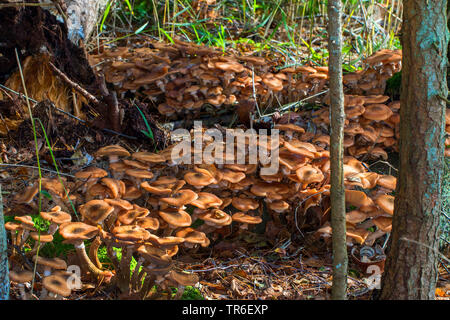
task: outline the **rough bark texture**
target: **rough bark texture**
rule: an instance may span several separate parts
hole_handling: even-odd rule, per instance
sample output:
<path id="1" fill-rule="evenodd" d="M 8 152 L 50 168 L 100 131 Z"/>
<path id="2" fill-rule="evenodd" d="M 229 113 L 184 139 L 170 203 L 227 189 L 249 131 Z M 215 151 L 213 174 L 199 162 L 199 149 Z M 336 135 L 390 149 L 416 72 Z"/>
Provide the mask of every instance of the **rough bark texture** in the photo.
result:
<path id="1" fill-rule="evenodd" d="M 7 236 L 6 231 L 4 227 L 3 204 L 1 190 L 1 184 L 0 187 L 0 300 L 9 300 L 9 290 L 10 286 L 9 277 L 8 263 L 7 246 Z"/>
<path id="2" fill-rule="evenodd" d="M 331 143 L 330 150 L 331 172 L 331 219 L 333 251 L 333 276 L 332 299 L 346 299 L 347 275 L 348 260 L 346 242 L 346 220 L 344 179 L 343 170 L 343 132 L 345 119 L 342 76 L 342 53 L 341 13 L 342 11 L 341 0 L 328 0 L 328 10 L 329 22 L 328 26 L 329 40 L 328 46 L 330 55 L 329 64 L 330 86 L 331 130 Z"/>
<path id="3" fill-rule="evenodd" d="M 441 207 L 441 179 L 443 167 L 445 102 L 439 97 L 447 97 L 448 92 L 446 83 L 448 38 L 446 13 L 447 1 L 429 0 L 409 0 L 404 3 L 404 18 L 402 34 L 403 59 L 401 101 L 400 118 L 401 116 L 399 149 L 400 165 L 396 194 L 393 227 L 390 248 L 382 281 L 381 299 L 434 299 L 437 274 L 439 231 L 438 226 Z"/>

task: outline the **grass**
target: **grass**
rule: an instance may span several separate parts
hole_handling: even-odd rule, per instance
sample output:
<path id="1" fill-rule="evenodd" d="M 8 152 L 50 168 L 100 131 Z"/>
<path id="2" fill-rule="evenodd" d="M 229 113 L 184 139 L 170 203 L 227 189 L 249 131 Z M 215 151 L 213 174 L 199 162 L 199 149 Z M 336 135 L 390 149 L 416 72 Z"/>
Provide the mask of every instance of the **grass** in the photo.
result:
<path id="1" fill-rule="evenodd" d="M 227 47 L 239 48 L 241 43 L 254 44 L 253 50 L 259 55 L 269 51 L 279 52 L 286 59 L 285 64 L 311 61 L 324 65 L 328 57 L 326 29 L 327 1 L 319 0 L 218 0 L 205 11 L 193 5 L 203 1 L 181 0 L 136 0 L 132 2 L 109 0 L 99 28 L 100 32 L 97 37 L 108 41 L 111 37 L 119 39 L 135 35 L 134 28 L 145 23 L 153 27 L 147 30 L 139 30 L 144 36 L 172 42 L 175 36 L 181 36 L 184 40 L 217 47 L 224 52 Z M 344 67 L 347 71 L 355 71 L 359 62 L 378 49 L 387 48 L 400 48 L 400 43 L 396 35 L 400 30 L 399 18 L 402 14 L 400 4 L 401 0 L 343 0 L 343 24 L 345 43 L 343 47 Z M 384 16 L 377 14 L 377 10 L 387 4 L 387 10 L 380 9 Z"/>

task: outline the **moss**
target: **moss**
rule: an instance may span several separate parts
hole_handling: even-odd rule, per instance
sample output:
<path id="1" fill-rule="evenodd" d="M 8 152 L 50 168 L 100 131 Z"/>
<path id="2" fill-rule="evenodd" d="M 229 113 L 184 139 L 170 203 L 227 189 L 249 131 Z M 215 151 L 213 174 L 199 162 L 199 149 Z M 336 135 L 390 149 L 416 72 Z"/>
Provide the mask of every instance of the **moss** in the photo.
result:
<path id="1" fill-rule="evenodd" d="M 203 300 L 205 299 L 202 295 L 198 289 L 191 286 L 187 286 L 181 298 L 181 300 Z"/>

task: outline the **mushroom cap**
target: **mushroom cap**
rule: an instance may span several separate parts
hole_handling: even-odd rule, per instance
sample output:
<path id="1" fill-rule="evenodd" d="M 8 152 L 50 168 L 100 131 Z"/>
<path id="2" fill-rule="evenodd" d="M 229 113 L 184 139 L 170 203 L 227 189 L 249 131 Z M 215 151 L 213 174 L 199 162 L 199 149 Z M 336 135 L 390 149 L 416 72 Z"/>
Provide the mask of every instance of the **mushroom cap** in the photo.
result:
<path id="1" fill-rule="evenodd" d="M 187 204 L 189 204 L 193 201 L 197 199 L 198 197 L 197 193 L 189 189 L 182 189 L 173 194 L 169 197 L 161 198 L 160 201 L 164 202 L 172 206 L 177 207 L 181 207 Z"/>
<path id="2" fill-rule="evenodd" d="M 250 210 L 254 210 L 258 208 L 260 203 L 256 200 L 249 198 L 245 198 L 241 196 L 242 197 L 233 197 L 232 202 L 233 207 L 234 207 L 238 210 L 245 212 L 249 211 Z"/>
<path id="3" fill-rule="evenodd" d="M 65 297 L 69 296 L 71 293 L 71 289 L 68 287 L 66 278 L 60 275 L 51 275 L 46 277 L 45 277 L 42 282 L 43 287 L 47 289 L 47 290 L 51 292 L 62 296 Z"/>
<path id="4" fill-rule="evenodd" d="M 389 233 L 392 231 L 392 218 L 390 217 L 380 216 L 378 217 L 377 217 L 372 220 L 373 222 L 381 231 Z"/>
<path id="5" fill-rule="evenodd" d="M 237 183 L 241 181 L 246 177 L 245 173 L 237 171 L 234 171 L 227 169 L 221 171 L 222 175 L 222 179 L 231 183 Z"/>
<path id="6" fill-rule="evenodd" d="M 202 187 L 215 183 L 216 180 L 211 174 L 208 170 L 199 168 L 198 167 L 197 171 L 191 172 L 186 173 L 184 176 L 184 180 L 189 184 L 196 187 Z"/>
<path id="7" fill-rule="evenodd" d="M 9 272 L 9 276 L 10 280 L 15 282 L 18 283 L 22 283 L 31 282 L 33 278 L 33 272 L 27 270 L 17 271 L 13 271 L 13 270 Z"/>
<path id="8" fill-rule="evenodd" d="M 197 283 L 199 282 L 199 276 L 194 273 L 176 272 L 178 271 L 171 270 L 168 277 L 171 280 L 175 281 L 178 285 L 185 286 L 193 286 Z"/>
<path id="9" fill-rule="evenodd" d="M 355 225 L 356 224 L 362 222 L 368 218 L 368 215 L 365 213 L 358 210 L 352 210 L 354 211 L 347 212 L 346 215 L 346 220 L 347 222 Z"/>
<path id="10" fill-rule="evenodd" d="M 32 216 L 27 215 L 25 216 L 17 216 L 13 218 L 21 223 L 21 227 L 25 229 L 31 230 L 35 230 L 34 225 L 34 223 L 31 217 Z"/>
<path id="11" fill-rule="evenodd" d="M 305 133 L 305 130 L 301 127 L 294 124 L 287 123 L 289 124 L 276 124 L 274 127 L 274 129 L 277 129 L 281 131 L 291 131 L 301 133 Z"/>
<path id="12" fill-rule="evenodd" d="M 165 185 L 155 185 L 154 182 L 151 186 L 147 181 L 145 181 L 141 183 L 141 188 L 142 188 L 150 193 L 158 195 L 169 195 L 172 193 L 172 189 L 168 187 Z"/>
<path id="13" fill-rule="evenodd" d="M 109 145 L 111 146 L 106 146 L 101 148 L 96 152 L 96 156 L 100 157 L 105 156 L 130 156 L 130 153 L 124 148 L 118 145 Z"/>
<path id="14" fill-rule="evenodd" d="M 147 243 L 138 247 L 137 252 L 146 260 L 151 263 L 155 264 L 159 266 L 163 265 L 164 266 L 170 265 L 171 261 L 171 256 L 167 255 L 166 251 L 160 248 L 154 246 L 150 244 Z"/>
<path id="15" fill-rule="evenodd" d="M 205 221 L 206 224 L 214 226 L 225 226 L 231 224 L 232 220 L 231 216 L 224 212 L 224 211 L 217 209 L 213 209 L 207 211 L 200 214 L 199 214 L 198 218 Z"/>
<path id="16" fill-rule="evenodd" d="M 125 226 L 120 226 L 113 228 L 112 232 L 114 236 L 115 237 L 121 240 L 128 241 L 141 241 L 149 239 L 150 235 L 152 235 L 148 231 L 141 227 L 136 225 L 123 225 Z"/>
<path id="17" fill-rule="evenodd" d="M 173 209 L 167 208 L 169 209 L 162 210 L 158 212 L 159 216 L 172 227 L 187 227 L 191 225 L 192 223 L 192 219 L 190 215 L 186 212 L 183 210 L 177 209 Z"/>
<path id="18" fill-rule="evenodd" d="M 42 189 L 43 189 L 47 190 L 52 193 L 56 194 L 57 196 L 61 198 L 65 198 L 66 192 L 63 182 L 66 180 L 64 179 L 60 180 L 56 178 L 55 179 L 43 178 L 41 179 Z"/>
<path id="19" fill-rule="evenodd" d="M 99 178 L 102 178 L 108 175 L 108 173 L 104 170 L 100 168 L 94 167 L 90 167 L 88 168 L 83 170 L 76 173 L 75 172 L 75 177 L 79 179 Z"/>
<path id="20" fill-rule="evenodd" d="M 132 209 L 123 212 L 118 215 L 118 220 L 122 223 L 126 225 L 132 224 L 137 218 L 141 218 L 145 217 L 149 214 L 149 210 L 146 208 L 144 208 L 134 204 Z"/>
<path id="21" fill-rule="evenodd" d="M 119 208 L 121 210 L 129 210 L 133 209 L 133 205 L 129 202 L 127 200 L 119 199 L 104 199 L 104 201 L 110 205 L 110 206 Z"/>
<path id="22" fill-rule="evenodd" d="M 288 210 L 290 206 L 286 201 L 282 200 L 275 200 L 277 201 L 270 202 L 268 203 L 268 207 L 272 210 L 278 213 L 284 212 L 284 211 Z"/>
<path id="23" fill-rule="evenodd" d="M 258 216 L 252 216 L 247 214 L 243 212 L 237 212 L 232 215 L 232 220 L 235 222 L 240 222 L 246 224 L 258 224 L 262 222 L 262 218 Z"/>
<path id="24" fill-rule="evenodd" d="M 42 243 L 48 243 L 53 241 L 53 235 L 51 234 L 41 234 L 37 232 L 31 232 L 30 235 L 33 240 L 38 241 Z"/>
<path id="25" fill-rule="evenodd" d="M 104 220 L 114 211 L 114 207 L 109 205 L 108 203 L 103 200 L 92 200 L 84 204 L 79 207 L 79 210 L 82 216 L 95 223 L 100 223 Z"/>
<path id="26" fill-rule="evenodd" d="M 201 209 L 207 209 L 213 207 L 220 207 L 223 203 L 223 202 L 220 198 L 215 195 L 211 193 L 205 192 L 199 192 L 198 194 L 197 192 L 198 198 L 190 203 L 190 204 L 195 206 Z"/>
<path id="27" fill-rule="evenodd" d="M 207 242 L 207 238 L 205 234 L 206 233 L 201 232 L 189 227 L 180 230 L 176 232 L 176 237 L 180 237 L 185 239 L 185 242 L 190 243 L 197 244 L 201 244 L 203 247 Z"/>
<path id="28" fill-rule="evenodd" d="M 123 159 L 123 163 L 130 167 L 130 169 L 133 168 L 144 170 L 148 170 L 149 169 L 149 165 L 141 162 L 139 161 L 133 160 Z"/>
<path id="29" fill-rule="evenodd" d="M 47 258 L 35 255 L 32 259 L 34 263 L 35 262 L 40 265 L 46 266 L 54 269 L 61 270 L 66 270 L 67 268 L 67 263 L 63 260 L 59 258 L 55 257 L 56 258 Z"/>
<path id="30" fill-rule="evenodd" d="M 377 183 L 377 185 L 390 190 L 395 190 L 396 188 L 397 179 L 394 176 L 390 175 L 381 175 L 378 180 Z"/>
<path id="31" fill-rule="evenodd" d="M 24 192 L 18 193 L 15 195 L 14 200 L 15 202 L 20 203 L 29 203 L 34 199 L 35 195 L 39 192 L 39 188 L 37 184 L 35 184 L 26 188 L 25 188 Z"/>
<path id="32" fill-rule="evenodd" d="M 148 240 L 148 241 L 157 246 L 163 249 L 171 248 L 176 245 L 183 243 L 185 240 L 184 238 L 171 236 L 165 237 L 159 237 L 155 235 L 151 234 Z"/>
<path id="33" fill-rule="evenodd" d="M 350 190 L 346 189 L 345 192 L 345 200 L 346 204 L 352 205 L 358 207 L 369 206 L 373 204 L 373 202 L 364 192 L 356 190 Z"/>
<path id="34" fill-rule="evenodd" d="M 157 218 L 149 217 L 140 217 L 135 220 L 136 224 L 142 228 L 147 229 L 154 230 L 158 230 L 160 224 L 158 219 Z"/>
<path id="35" fill-rule="evenodd" d="M 149 152 L 145 152 L 141 151 L 143 152 L 137 152 L 132 154 L 132 158 L 138 160 L 142 162 L 155 163 L 162 163 L 166 161 L 166 160 L 162 155 L 154 153 Z"/>
<path id="36" fill-rule="evenodd" d="M 324 177 L 324 176 L 320 169 L 314 167 L 310 165 L 306 165 L 302 167 L 301 167 L 296 170 L 296 174 L 298 178 L 301 183 L 306 184 L 315 183 L 319 183 L 323 181 Z"/>
<path id="37" fill-rule="evenodd" d="M 12 222 L 13 221 L 9 221 L 4 224 L 6 230 L 11 231 L 15 231 L 20 230 L 22 229 L 22 225 L 20 223 Z"/>
<path id="38" fill-rule="evenodd" d="M 65 239 L 70 241 L 85 240 L 93 238 L 94 236 L 98 234 L 99 230 L 97 227 L 89 225 L 85 223 L 81 222 L 68 222 L 70 223 L 65 223 L 60 226 L 59 232 Z"/>
<path id="39" fill-rule="evenodd" d="M 375 202 L 382 210 L 390 215 L 393 215 L 394 213 L 394 203 L 395 197 L 390 195 L 381 195 L 376 198 Z"/>
<path id="40" fill-rule="evenodd" d="M 137 178 L 144 179 L 152 179 L 154 176 L 155 175 L 151 172 L 147 170 L 139 169 L 129 169 L 125 170 L 125 172 L 127 175 Z"/>
<path id="41" fill-rule="evenodd" d="M 368 236 L 370 232 L 365 229 L 359 228 L 357 228 L 352 230 L 347 230 L 346 234 L 349 238 L 350 237 L 356 241 L 360 244 L 363 244 Z"/>
<path id="42" fill-rule="evenodd" d="M 44 219 L 51 222 L 59 225 L 63 223 L 66 223 L 71 221 L 71 215 L 65 212 L 61 211 L 52 211 L 48 212 L 40 212 L 40 216 Z"/>
<path id="43" fill-rule="evenodd" d="M 386 120 L 392 116 L 393 114 L 392 110 L 386 105 L 382 104 L 370 104 L 372 105 L 367 105 L 365 108 L 364 115 L 363 113 L 364 118 L 371 120 L 380 121 Z"/>

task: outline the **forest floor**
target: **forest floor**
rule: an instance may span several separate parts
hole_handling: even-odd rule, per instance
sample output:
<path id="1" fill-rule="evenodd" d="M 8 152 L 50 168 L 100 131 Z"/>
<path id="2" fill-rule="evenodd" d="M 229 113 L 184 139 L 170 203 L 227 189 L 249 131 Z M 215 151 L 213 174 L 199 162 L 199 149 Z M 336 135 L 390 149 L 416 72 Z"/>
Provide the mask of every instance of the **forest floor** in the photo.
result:
<path id="1" fill-rule="evenodd" d="M 297 227 L 292 229 L 278 231 L 278 235 L 285 233 L 275 239 L 266 236 L 264 228 L 247 230 L 236 234 L 223 229 L 221 237 L 209 246 L 193 252 L 180 249 L 175 262 L 178 269 L 192 272 L 198 275 L 200 280 L 194 288 L 188 287 L 181 299 L 330 299 L 332 272 L 331 246 L 328 242 L 320 241 L 313 237 L 315 232 L 301 230 Z M 33 104 L 33 115 L 37 120 L 37 147 L 33 135 L 33 129 L 25 113 L 26 99 L 15 94 L 1 83 L 0 92 L 0 175 L 6 222 L 13 221 L 15 216 L 31 215 L 44 232 L 49 227 L 38 217 L 36 205 L 17 205 L 13 199 L 40 177 L 66 176 L 70 180 L 78 170 L 87 166 L 104 166 L 104 161 L 95 160 L 95 152 L 101 147 L 118 144 L 132 151 L 156 149 L 157 145 L 167 145 L 164 118 L 159 116 L 155 107 L 148 109 L 153 111 L 149 118 L 155 119 L 151 126 L 155 139 L 150 139 L 139 131 L 150 128 L 143 125 L 142 116 L 135 108 L 128 121 L 128 130 L 119 135 L 91 126 L 55 111 L 44 100 Z M 200 39 L 193 22 L 184 29 L 160 29 L 161 36 L 169 45 L 177 31 L 197 35 L 197 43 L 212 45 L 222 51 L 255 52 L 272 63 L 274 69 L 307 62 L 315 66 L 324 66 L 327 60 L 326 43 L 326 26 L 322 23 L 308 23 L 306 16 L 304 28 L 309 35 L 309 42 L 295 43 L 295 33 L 288 27 L 289 21 L 284 21 L 285 31 L 277 31 L 278 27 L 260 26 L 246 37 L 237 35 L 250 30 L 246 25 L 226 20 L 220 27 L 214 24 L 202 25 L 203 38 Z M 86 52 L 94 54 L 109 47 L 138 47 L 155 38 L 158 32 L 146 30 L 142 20 L 129 24 L 122 22 L 120 9 L 105 19 L 105 31 L 83 46 Z M 345 58 L 345 71 L 355 71 L 361 68 L 364 59 L 379 49 L 388 48 L 399 49 L 398 39 L 393 36 L 388 45 L 371 38 L 355 37 L 353 31 L 346 35 Z M 373 288 L 377 278 L 364 272 L 352 257 L 350 247 L 349 256 L 348 299 L 370 300 L 376 293 Z M 83 289 L 72 292 L 68 299 L 131 299 L 136 297 L 121 294 L 104 284 L 90 281 L 88 275 L 83 274 Z M 450 161 L 447 162 L 443 183 L 444 213 L 442 220 L 443 236 L 442 255 L 449 257 L 450 223 Z M 43 248 L 40 255 L 50 257 L 61 257 L 76 264 L 77 259 L 73 245 L 64 244 L 61 237 Z M 436 298 L 450 300 L 450 264 L 441 258 Z M 399 155 L 389 151 L 389 159 L 382 161 L 367 161 L 372 170 L 380 174 L 395 174 Z M 201 117 L 223 118 L 236 119 L 237 115 L 233 112 L 212 115 L 207 111 L 202 111 Z M 139 105 L 149 102 L 138 95 L 131 97 L 128 92 L 127 99 Z M 112 265 L 106 254 L 99 252 L 99 258 L 105 269 Z M 40 206 L 48 211 L 49 194 L 42 193 Z M 360 39 L 374 41 L 370 51 L 360 51 L 368 46 L 359 44 Z M 172 124 L 181 121 L 181 127 L 193 119 L 172 119 L 166 122 Z M 388 87 L 385 95 L 398 96 L 398 89 Z M 11 298 L 19 298 L 19 288 L 13 284 Z M 161 298 L 166 299 L 175 294 L 175 290 L 163 293 Z M 24 263 L 32 267 L 34 262 L 23 254 Z M 39 298 L 40 284 L 35 282 L 35 297 Z M 91 109 L 85 108 L 86 120 L 93 113 Z M 300 112 L 303 106 L 287 109 L 293 112 Z M 282 107 L 278 106 L 279 117 L 283 116 Z M 124 24 L 116 27 L 116 19 Z M 305 106 L 312 108 L 318 107 L 313 104 Z M 36 147 L 40 157 L 36 160 Z M 162 133 L 157 137 L 158 127 Z M 133 259 L 132 267 L 137 262 Z M 351 30 L 356 30 L 349 24 Z"/>

